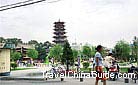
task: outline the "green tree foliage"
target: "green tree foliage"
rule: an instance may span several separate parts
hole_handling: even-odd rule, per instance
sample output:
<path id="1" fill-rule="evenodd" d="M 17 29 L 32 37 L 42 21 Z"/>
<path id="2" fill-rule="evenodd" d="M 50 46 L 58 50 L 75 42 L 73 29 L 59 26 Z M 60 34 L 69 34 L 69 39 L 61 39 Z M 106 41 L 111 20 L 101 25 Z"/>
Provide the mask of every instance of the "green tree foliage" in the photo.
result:
<path id="1" fill-rule="evenodd" d="M 6 43 L 10 43 L 15 44 L 16 47 L 18 43 L 23 43 L 21 39 L 15 38 L 7 38 L 6 41 Z"/>
<path id="2" fill-rule="evenodd" d="M 61 46 L 57 44 L 58 45 L 56 45 L 50 49 L 49 56 L 54 58 L 55 60 L 60 61 L 61 60 L 62 52 L 63 54 L 62 47 Z"/>
<path id="3" fill-rule="evenodd" d="M 31 40 L 27 43 L 30 44 L 34 44 L 35 45 L 39 43 L 35 40 Z"/>
<path id="4" fill-rule="evenodd" d="M 130 53 L 130 47 L 129 43 L 125 42 L 127 41 L 121 40 L 119 41 L 118 41 L 114 48 L 115 52 L 115 54 L 118 58 L 122 60 L 122 59 L 127 60 L 129 59 Z"/>
<path id="5" fill-rule="evenodd" d="M 49 59 L 48 56 L 46 57 L 45 58 L 45 62 L 48 66 L 49 63 Z"/>
<path id="6" fill-rule="evenodd" d="M 83 46 L 83 48 L 82 52 L 86 59 L 91 57 L 91 52 L 92 52 L 90 47 L 88 46 Z"/>
<path id="7" fill-rule="evenodd" d="M 107 56 L 108 55 L 107 52 L 108 51 L 107 48 L 103 47 L 103 49 L 101 53 L 103 57 Z"/>
<path id="8" fill-rule="evenodd" d="M 18 43 L 23 43 L 21 39 L 15 38 L 8 38 L 6 39 L 2 37 L 0 37 L 0 43 L 8 43 L 15 44 L 16 47 Z"/>
<path id="9" fill-rule="evenodd" d="M 0 43 L 4 43 L 6 40 L 2 37 L 0 37 Z"/>
<path id="10" fill-rule="evenodd" d="M 73 65 L 74 63 L 73 53 L 69 43 L 70 42 L 66 41 L 63 47 L 63 53 L 61 61 L 62 59 L 62 63 L 66 63 L 67 67 L 67 72 L 69 69 L 69 65 Z"/>
<path id="11" fill-rule="evenodd" d="M 15 62 L 11 62 L 10 66 L 14 69 L 17 68 L 17 64 Z"/>
<path id="12" fill-rule="evenodd" d="M 38 52 L 38 59 L 43 60 L 45 59 L 46 53 L 46 49 L 44 47 L 43 43 L 39 43 L 35 45 L 35 48 Z"/>
<path id="13" fill-rule="evenodd" d="M 47 41 L 43 43 L 37 43 L 35 46 L 35 48 L 38 52 L 38 59 L 43 60 L 45 60 L 45 58 L 48 54 L 50 50 L 50 49 L 53 45 L 48 41 Z"/>
<path id="14" fill-rule="evenodd" d="M 38 57 L 38 51 L 37 51 L 34 49 L 30 49 L 27 51 L 27 55 L 33 59 L 37 59 Z"/>
<path id="15" fill-rule="evenodd" d="M 94 56 L 96 51 L 96 47 L 94 46 L 92 46 L 91 49 L 91 56 Z"/>
<path id="16" fill-rule="evenodd" d="M 47 42 L 43 42 L 45 43 L 43 44 L 45 48 L 48 48 L 53 46 L 49 41 L 45 41 Z"/>
<path id="17" fill-rule="evenodd" d="M 12 61 L 16 61 L 21 58 L 21 53 L 17 52 L 11 51 L 11 59 Z"/>
<path id="18" fill-rule="evenodd" d="M 73 53 L 73 57 L 75 61 L 78 57 L 78 53 L 79 54 L 78 50 L 74 49 L 72 51 Z"/>
<path id="19" fill-rule="evenodd" d="M 83 66 L 85 69 L 89 67 L 89 63 L 88 62 L 84 62 L 83 65 Z"/>

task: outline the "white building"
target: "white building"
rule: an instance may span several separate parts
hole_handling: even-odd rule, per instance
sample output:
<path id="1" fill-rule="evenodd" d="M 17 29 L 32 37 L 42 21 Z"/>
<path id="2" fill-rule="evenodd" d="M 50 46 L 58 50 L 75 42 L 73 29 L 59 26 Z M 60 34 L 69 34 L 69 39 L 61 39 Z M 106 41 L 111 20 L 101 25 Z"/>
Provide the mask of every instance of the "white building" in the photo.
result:
<path id="1" fill-rule="evenodd" d="M 0 43 L 0 76 L 7 75 L 9 75 L 10 71 L 10 48 L 4 47 L 7 45 L 4 43 Z"/>
<path id="2" fill-rule="evenodd" d="M 81 44 L 76 43 L 72 43 L 71 46 L 71 48 L 77 50 L 81 50 L 82 48 L 82 44 L 80 43 Z"/>

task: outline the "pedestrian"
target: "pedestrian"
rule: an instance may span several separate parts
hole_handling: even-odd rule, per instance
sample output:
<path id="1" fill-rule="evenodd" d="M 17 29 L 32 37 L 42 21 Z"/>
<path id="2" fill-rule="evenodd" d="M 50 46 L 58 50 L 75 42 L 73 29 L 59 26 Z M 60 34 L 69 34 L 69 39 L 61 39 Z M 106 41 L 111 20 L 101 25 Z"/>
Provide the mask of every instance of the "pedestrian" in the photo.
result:
<path id="1" fill-rule="evenodd" d="M 93 61 L 93 65 L 92 63 L 93 67 L 93 71 L 94 71 L 95 65 L 95 58 Z"/>
<path id="2" fill-rule="evenodd" d="M 104 48 L 100 45 L 98 45 L 96 49 L 97 53 L 96 51 L 94 59 L 95 61 L 95 67 L 97 75 L 96 78 L 95 85 L 98 85 L 98 81 L 101 80 L 103 83 L 103 85 L 106 85 L 106 77 L 104 75 L 103 70 L 102 66 L 103 68 L 103 58 L 101 53 L 103 49 Z M 101 75 L 102 73 L 102 77 Z M 100 75 L 100 76 L 99 77 L 99 75 Z"/>
<path id="3" fill-rule="evenodd" d="M 108 57 L 107 55 L 104 59 L 104 67 L 105 67 L 107 72 L 109 72 L 109 69 L 111 65 L 111 64 L 109 63 L 114 61 L 111 61 L 115 59 L 111 56 L 114 54 L 110 53 L 109 52 Z"/>

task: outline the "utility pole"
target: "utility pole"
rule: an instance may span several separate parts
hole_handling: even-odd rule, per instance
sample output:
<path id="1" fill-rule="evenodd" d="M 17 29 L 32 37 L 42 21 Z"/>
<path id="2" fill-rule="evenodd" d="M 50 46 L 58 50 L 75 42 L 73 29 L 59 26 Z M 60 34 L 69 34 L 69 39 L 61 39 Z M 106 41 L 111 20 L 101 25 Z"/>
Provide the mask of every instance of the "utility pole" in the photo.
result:
<path id="1" fill-rule="evenodd" d="M 137 60 L 137 67 L 138 65 L 138 37 L 135 36 L 133 41 L 134 53 L 135 51 L 134 55 L 135 53 Z"/>

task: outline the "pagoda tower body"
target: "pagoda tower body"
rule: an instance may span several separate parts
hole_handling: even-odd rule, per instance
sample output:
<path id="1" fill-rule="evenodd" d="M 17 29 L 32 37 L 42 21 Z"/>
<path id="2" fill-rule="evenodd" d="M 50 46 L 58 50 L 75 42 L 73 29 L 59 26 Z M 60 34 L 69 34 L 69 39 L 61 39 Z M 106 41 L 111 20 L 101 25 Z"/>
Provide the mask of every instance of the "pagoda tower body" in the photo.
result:
<path id="1" fill-rule="evenodd" d="M 64 29 L 65 25 L 64 26 L 65 22 L 61 22 L 60 19 L 58 22 L 54 22 L 54 34 L 53 38 L 54 38 L 53 42 L 56 44 L 64 45 L 65 41 L 67 40 L 67 36 L 64 34 L 66 34 L 65 29 L 66 31 L 65 27 Z"/>

